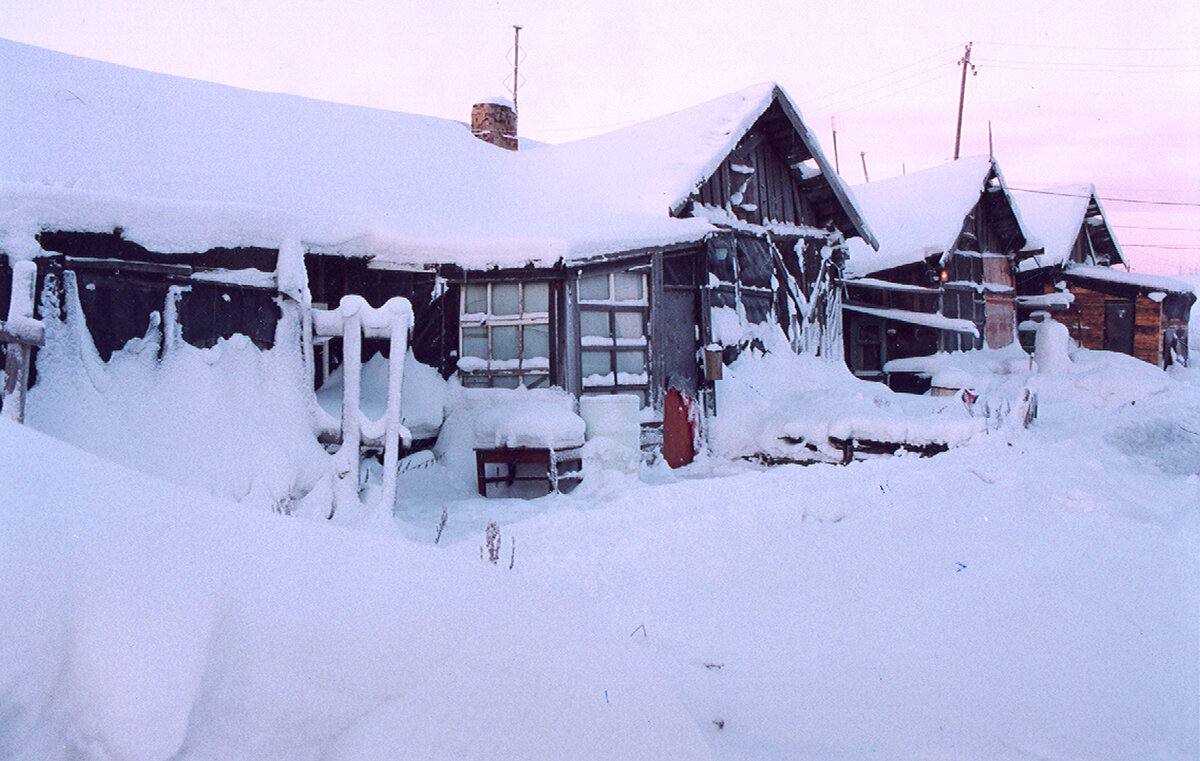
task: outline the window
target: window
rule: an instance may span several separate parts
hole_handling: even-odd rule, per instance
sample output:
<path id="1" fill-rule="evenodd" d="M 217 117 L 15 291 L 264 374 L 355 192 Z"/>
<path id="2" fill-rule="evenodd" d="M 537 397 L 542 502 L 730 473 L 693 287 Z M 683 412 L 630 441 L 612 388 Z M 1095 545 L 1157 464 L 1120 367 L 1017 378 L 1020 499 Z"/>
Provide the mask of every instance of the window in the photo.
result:
<path id="1" fill-rule="evenodd" d="M 629 393 L 639 396 L 645 405 L 648 382 L 647 360 L 649 303 L 646 274 L 641 271 L 632 270 L 579 276 L 579 285 L 582 386 L 584 393 Z"/>
<path id="2" fill-rule="evenodd" d="M 522 385 L 530 388 L 549 385 L 551 347 L 549 323 L 550 301 L 550 284 L 545 281 L 466 283 L 461 290 L 460 347 L 458 366 L 464 386 L 512 388 Z"/>

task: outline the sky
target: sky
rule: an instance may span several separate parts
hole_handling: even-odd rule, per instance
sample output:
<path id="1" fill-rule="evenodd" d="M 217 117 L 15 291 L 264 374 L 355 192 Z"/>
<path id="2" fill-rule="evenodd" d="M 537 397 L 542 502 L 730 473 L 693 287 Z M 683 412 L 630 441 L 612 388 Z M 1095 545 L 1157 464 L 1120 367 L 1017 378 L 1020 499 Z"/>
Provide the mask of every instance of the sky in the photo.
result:
<path id="1" fill-rule="evenodd" d="M 777 81 L 789 94 L 831 158 L 834 125 L 841 173 L 852 184 L 881 178 L 932 166 L 952 158 L 964 47 L 973 42 L 964 106 L 961 155 L 988 153 L 990 123 L 996 157 L 1010 186 L 1024 189 L 1093 181 L 1134 270 L 1200 275 L 1200 3 L 1188 0 L 1136 4 L 1123 0 L 1097 0 L 1086 5 L 1028 0 L 964 2 L 856 2 L 616 0 L 588 4 L 538 0 L 340 0 L 136 0 L 20 2 L 0 0 L 0 37 L 120 64 L 254 89 L 464 120 L 473 101 L 510 91 L 514 24 L 522 25 L 519 104 L 521 136 L 548 142 L 568 141 L 669 112 L 763 81 Z"/>

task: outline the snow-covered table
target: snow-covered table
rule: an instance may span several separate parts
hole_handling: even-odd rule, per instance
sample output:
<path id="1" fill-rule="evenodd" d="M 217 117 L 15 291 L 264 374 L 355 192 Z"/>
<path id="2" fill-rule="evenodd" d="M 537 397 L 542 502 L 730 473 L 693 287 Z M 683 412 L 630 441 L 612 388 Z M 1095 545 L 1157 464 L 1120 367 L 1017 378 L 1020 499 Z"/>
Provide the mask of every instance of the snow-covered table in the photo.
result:
<path id="1" fill-rule="evenodd" d="M 487 484 L 503 483 L 512 486 L 516 481 L 533 482 L 544 481 L 550 492 L 558 492 L 564 483 L 577 484 L 581 478 L 582 462 L 579 448 L 564 450 L 530 447 L 476 448 L 478 489 L 481 496 L 487 496 Z M 502 465 L 505 469 L 502 474 L 487 476 L 487 465 Z M 522 472 L 521 465 L 530 465 L 533 472 Z"/>
<path id="2" fill-rule="evenodd" d="M 504 483 L 510 485 L 517 481 L 544 481 L 551 492 L 559 491 L 562 481 L 578 482 L 582 468 L 580 449 L 584 443 L 585 423 L 574 411 L 559 401 L 520 398 L 491 406 L 479 414 L 474 425 L 478 489 L 481 496 L 487 496 L 487 484 Z M 488 465 L 502 465 L 502 472 L 488 476 Z"/>

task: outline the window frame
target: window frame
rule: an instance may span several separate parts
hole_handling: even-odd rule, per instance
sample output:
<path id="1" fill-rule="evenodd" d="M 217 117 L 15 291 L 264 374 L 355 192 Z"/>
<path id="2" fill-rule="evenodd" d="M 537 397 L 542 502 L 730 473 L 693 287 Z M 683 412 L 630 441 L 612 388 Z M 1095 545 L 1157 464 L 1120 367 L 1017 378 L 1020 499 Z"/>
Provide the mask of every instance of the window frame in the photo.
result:
<path id="1" fill-rule="evenodd" d="M 464 387 L 479 388 L 549 387 L 553 383 L 555 355 L 555 343 L 551 316 L 554 311 L 555 296 L 554 280 L 546 278 L 511 278 L 507 279 L 469 280 L 460 283 L 457 372 Z M 495 350 L 494 332 L 495 328 L 517 328 L 516 358 L 499 360 L 494 358 Z M 509 314 L 493 314 L 495 286 L 517 285 L 517 312 Z M 543 327 L 546 335 L 546 354 L 526 357 L 526 330 L 531 327 Z M 473 330 L 482 330 L 486 332 L 487 357 L 464 353 L 466 333 Z M 540 285 L 546 288 L 545 311 L 526 311 L 527 298 L 526 290 L 529 285 Z M 486 287 L 486 303 L 484 312 L 467 312 L 469 288 Z"/>
<path id="2" fill-rule="evenodd" d="M 580 271 L 577 277 L 580 324 L 579 339 L 581 393 L 591 395 L 630 393 L 640 397 L 643 406 L 648 405 L 651 376 L 651 340 L 650 265 L 639 264 L 628 268 L 602 271 Z M 617 299 L 617 281 L 619 276 L 631 274 L 640 277 L 640 296 L 635 299 Z M 584 280 L 593 277 L 607 277 L 607 299 L 584 298 Z M 641 320 L 641 335 L 635 337 L 621 336 L 618 321 L 620 314 L 638 314 Z M 588 354 L 602 354 L 607 356 L 608 373 L 586 373 L 584 357 Z M 589 334 L 585 330 L 586 314 L 602 314 L 607 324 L 606 335 Z M 641 371 L 634 373 L 620 369 L 619 356 L 630 354 L 641 354 Z M 641 375 L 639 382 L 621 382 L 621 375 Z M 598 376 L 605 379 L 600 382 L 588 380 Z"/>

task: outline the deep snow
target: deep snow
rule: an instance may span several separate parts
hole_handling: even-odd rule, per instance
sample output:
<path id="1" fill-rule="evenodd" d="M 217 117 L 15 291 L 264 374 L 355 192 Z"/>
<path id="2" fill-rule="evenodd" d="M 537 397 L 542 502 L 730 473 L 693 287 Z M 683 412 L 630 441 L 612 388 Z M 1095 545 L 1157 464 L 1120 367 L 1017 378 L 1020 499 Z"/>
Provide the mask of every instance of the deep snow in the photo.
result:
<path id="1" fill-rule="evenodd" d="M 271 490 L 222 488 L 213 462 L 255 457 L 197 445 L 199 431 L 173 439 L 165 419 L 152 437 L 133 420 L 143 443 L 103 446 L 96 428 L 55 432 L 178 483 L 243 500 L 236 506 L 98 460 L 25 428 L 1 426 L 4 494 L 0 502 L 0 756 L 26 759 L 443 758 L 1188 759 L 1197 757 L 1200 593 L 1200 371 L 1166 373 L 1122 355 L 1074 350 L 1068 361 L 1040 373 L 1000 351 L 945 355 L 931 369 L 972 378 L 982 400 L 1030 387 L 1040 396 L 1040 416 L 1032 427 L 1007 426 L 965 439 L 935 458 L 887 457 L 839 466 L 761 468 L 721 451 L 716 430 L 710 452 L 678 472 L 654 463 L 637 476 L 592 468 L 575 492 L 532 500 L 480 499 L 452 456 L 475 431 L 464 416 L 438 462 L 420 454 L 403 464 L 398 513 L 338 516 L 347 527 L 273 514 Z M 770 382 L 789 366 L 747 356 L 727 376 L 764 398 L 760 418 L 779 426 L 837 416 L 835 406 L 859 398 L 862 424 L 889 425 L 920 408 L 834 368 L 796 357 L 789 370 L 804 374 L 790 403 Z M 87 411 L 121 398 L 92 388 L 75 397 L 44 392 L 30 394 L 35 427 L 74 404 L 98 425 L 110 426 L 120 410 Z M 254 349 L 233 344 L 211 366 L 166 364 L 150 391 L 188 369 L 212 373 L 218 395 L 222 363 Z M 500 564 L 481 560 L 486 522 L 501 526 Z M 114 374 L 146 358 L 135 343 L 106 368 Z M 162 449 L 153 456 L 133 457 L 137 445 Z M 320 454 L 292 454 L 297 468 Z M 908 398 L 915 405 L 962 403 Z"/>

